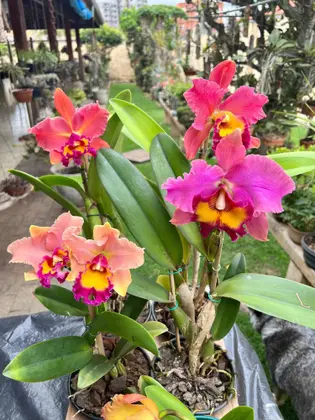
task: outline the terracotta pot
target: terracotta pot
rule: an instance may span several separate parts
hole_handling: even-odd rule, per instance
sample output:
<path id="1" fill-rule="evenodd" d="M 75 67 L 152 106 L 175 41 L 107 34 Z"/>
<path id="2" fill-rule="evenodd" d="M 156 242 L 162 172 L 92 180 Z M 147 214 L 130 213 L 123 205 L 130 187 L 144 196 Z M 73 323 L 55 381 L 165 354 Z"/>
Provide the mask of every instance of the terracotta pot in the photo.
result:
<path id="1" fill-rule="evenodd" d="M 262 137 L 262 143 L 267 147 L 280 147 L 284 146 L 286 138 L 286 134 L 267 134 Z"/>
<path id="2" fill-rule="evenodd" d="M 189 67 L 189 68 L 184 69 L 184 72 L 186 76 L 192 76 L 196 75 L 196 70 L 192 68 Z"/>
<path id="3" fill-rule="evenodd" d="M 288 233 L 291 240 L 295 243 L 299 245 L 301 245 L 302 239 L 302 237 L 308 232 L 304 232 L 300 231 L 292 226 L 291 224 L 288 224 Z"/>
<path id="4" fill-rule="evenodd" d="M 300 140 L 300 144 L 302 147 L 303 145 L 306 150 L 309 149 L 310 146 L 315 145 L 315 140 L 311 139 L 307 139 L 309 138 Z"/>
<path id="5" fill-rule="evenodd" d="M 13 90 L 12 92 L 17 102 L 22 103 L 28 103 L 32 101 L 33 91 L 33 89 L 15 89 L 17 90 Z"/>
<path id="6" fill-rule="evenodd" d="M 302 246 L 304 255 L 304 259 L 307 265 L 311 268 L 315 270 L 315 249 L 310 249 L 310 244 L 315 244 L 315 233 L 313 232 L 314 233 L 309 233 L 305 235 L 302 239 Z"/>

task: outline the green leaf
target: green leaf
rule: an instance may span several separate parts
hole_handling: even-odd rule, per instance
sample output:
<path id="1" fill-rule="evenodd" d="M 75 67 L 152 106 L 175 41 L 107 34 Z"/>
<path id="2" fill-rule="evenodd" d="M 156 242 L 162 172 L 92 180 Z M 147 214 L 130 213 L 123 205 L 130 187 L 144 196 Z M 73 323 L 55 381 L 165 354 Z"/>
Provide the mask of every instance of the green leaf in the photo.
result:
<path id="1" fill-rule="evenodd" d="M 145 393 L 147 397 L 153 400 L 156 404 L 160 412 L 163 410 L 170 409 L 176 411 L 182 415 L 187 417 L 187 420 L 195 420 L 194 416 L 188 409 L 185 405 L 174 396 L 164 389 L 159 386 L 154 385 L 150 385 L 145 387 Z M 173 416 L 166 416 L 164 420 L 169 420 L 173 418 Z"/>
<path id="2" fill-rule="evenodd" d="M 36 189 L 41 191 L 51 198 L 59 204 L 64 208 L 70 211 L 73 216 L 78 216 L 84 218 L 84 223 L 83 227 L 85 234 L 90 238 L 92 233 L 88 222 L 86 218 L 82 212 L 72 203 L 57 192 L 54 189 L 47 185 L 38 178 L 34 177 L 31 175 L 21 171 L 17 170 L 10 170 L 9 172 L 24 179 L 33 185 Z"/>
<path id="3" fill-rule="evenodd" d="M 86 316 L 89 314 L 87 305 L 84 304 L 75 300 L 72 292 L 60 286 L 53 285 L 49 288 L 41 287 L 36 288 L 34 294 L 37 298 L 46 308 L 55 313 L 60 315 L 69 316 Z"/>
<path id="4" fill-rule="evenodd" d="M 246 406 L 242 406 L 235 408 L 232 410 L 221 419 L 223 420 L 254 420 L 254 412 L 253 408 Z"/>
<path id="5" fill-rule="evenodd" d="M 257 310 L 270 315 L 284 319 L 291 322 L 315 329 L 315 288 L 286 279 L 278 277 L 256 274 L 239 274 L 221 283 L 215 290 L 214 297 L 228 297 L 240 301 Z"/>
<path id="6" fill-rule="evenodd" d="M 315 152 L 302 151 L 300 152 L 293 152 L 283 153 L 268 155 L 268 157 L 278 163 L 286 172 L 290 177 L 302 174 L 315 170 Z"/>
<path id="7" fill-rule="evenodd" d="M 86 196 L 86 195 L 85 191 L 83 189 L 80 184 L 74 177 L 70 177 L 65 175 L 46 175 L 39 177 L 39 180 L 51 187 L 58 186 L 63 186 L 70 187 L 78 191 L 84 200 Z"/>
<path id="8" fill-rule="evenodd" d="M 137 168 L 125 158 L 121 155 L 114 151 L 109 149 L 103 149 L 99 151 L 96 161 L 97 170 L 102 183 L 113 203 L 117 211 L 133 236 L 146 251 L 149 256 L 161 265 L 169 269 L 173 269 L 181 264 L 182 257 L 182 248 L 180 238 L 174 226 L 169 223 L 169 216 L 156 194 Z"/>
<path id="9" fill-rule="evenodd" d="M 157 284 L 155 280 L 145 277 L 134 271 L 132 273 L 132 282 L 128 289 L 128 293 L 135 296 L 148 300 L 152 300 L 158 302 L 162 302 L 166 303 L 169 302 L 169 294 L 161 285 Z"/>
<path id="10" fill-rule="evenodd" d="M 135 105 L 131 103 L 118 99 L 111 99 L 110 103 L 124 125 L 127 130 L 127 136 L 131 138 L 134 142 L 147 151 L 149 151 L 151 143 L 154 137 L 158 134 L 164 132 L 163 128 L 158 124 L 147 114 L 142 110 Z"/>
<path id="11" fill-rule="evenodd" d="M 122 314 L 111 312 L 106 312 L 96 316 L 89 325 L 90 334 L 96 336 L 98 332 L 105 332 L 114 334 L 127 340 L 137 347 L 142 347 L 152 352 L 153 354 L 158 355 L 158 349 L 154 340 L 150 334 L 145 328 L 145 327 L 134 320 Z"/>
<path id="12" fill-rule="evenodd" d="M 27 348 L 14 358 L 4 370 L 3 375 L 12 379 L 25 382 L 40 382 L 56 378 L 76 371 L 80 369 L 88 363 L 92 357 L 92 349 L 83 337 L 68 336 L 49 340 L 35 344 Z"/>
<path id="13" fill-rule="evenodd" d="M 129 295 L 127 299 L 121 312 L 121 314 L 129 317 L 135 320 L 139 317 L 145 307 L 147 300 L 142 298 L 130 295 Z"/>
<path id="14" fill-rule="evenodd" d="M 222 298 L 217 308 L 215 319 L 211 328 L 211 333 L 213 340 L 219 340 L 226 336 L 234 324 L 238 313 L 239 312 L 240 302 L 236 300 L 228 298 Z M 238 274 L 244 273 L 246 270 L 246 263 L 245 256 L 239 252 L 233 259 L 224 277 L 224 281 Z"/>
<path id="15" fill-rule="evenodd" d="M 132 94 L 130 90 L 128 89 L 127 89 L 120 91 L 115 97 L 115 99 L 120 99 L 128 102 L 132 102 Z M 113 107 L 109 104 L 107 107 L 108 110 L 111 114 L 114 110 Z"/>
<path id="16" fill-rule="evenodd" d="M 113 354 L 112 359 L 116 361 L 120 359 L 135 348 L 137 347 L 130 342 L 124 339 L 120 339 L 115 348 Z M 156 321 L 149 321 L 143 323 L 142 326 L 149 332 L 152 337 L 156 337 L 161 334 L 168 331 L 166 326 Z"/>
<path id="17" fill-rule="evenodd" d="M 112 369 L 115 364 L 113 361 L 107 359 L 104 355 L 94 354 L 92 358 L 87 365 L 83 367 L 80 371 L 78 377 L 78 389 L 82 389 L 92 385 L 105 375 Z"/>
<path id="18" fill-rule="evenodd" d="M 165 199 L 166 191 L 161 188 L 162 185 L 168 178 L 181 176 L 186 172 L 190 172 L 190 164 L 171 137 L 165 134 L 159 134 L 154 139 L 151 146 L 150 153 L 152 168 L 154 172 L 158 186 L 159 186 L 162 197 Z M 185 225 L 177 227 L 184 237 L 204 255 L 206 255 L 206 251 L 204 245 L 197 223 L 190 223 Z M 166 207 L 170 215 L 173 216 L 176 207 L 165 200 Z"/>
<path id="19" fill-rule="evenodd" d="M 114 149 L 118 141 L 123 125 L 119 117 L 115 112 L 110 118 L 107 125 L 106 129 L 104 133 L 101 137 L 104 140 L 110 145 L 110 147 Z"/>
<path id="20" fill-rule="evenodd" d="M 164 389 L 162 385 L 157 381 L 153 378 L 149 376 L 143 375 L 139 377 L 138 383 L 138 387 L 142 395 L 145 395 L 145 388 L 152 385 L 160 387 Z"/>

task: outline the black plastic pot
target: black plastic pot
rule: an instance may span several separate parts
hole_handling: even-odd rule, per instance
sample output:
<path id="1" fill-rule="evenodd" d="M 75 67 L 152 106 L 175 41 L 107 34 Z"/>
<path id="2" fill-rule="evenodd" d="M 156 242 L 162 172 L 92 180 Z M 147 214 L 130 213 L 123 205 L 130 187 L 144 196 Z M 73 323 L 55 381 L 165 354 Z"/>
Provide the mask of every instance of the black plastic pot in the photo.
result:
<path id="1" fill-rule="evenodd" d="M 70 402 L 76 411 L 80 411 L 80 413 L 81 413 L 89 419 L 98 420 L 103 420 L 102 418 L 92 414 L 87 413 L 83 411 L 82 410 L 70 396 L 76 391 L 72 389 L 71 384 L 71 382 L 72 378 L 79 372 L 73 372 L 68 378 L 67 384 L 67 388 L 68 396 Z M 150 367 L 150 376 L 154 378 L 154 372 L 152 368 L 152 364 L 151 360 L 149 356 L 145 350 L 139 347 L 137 349 L 141 351 L 147 360 Z"/>
<path id="2" fill-rule="evenodd" d="M 42 97 L 43 89 L 43 87 L 34 87 L 33 90 L 33 99 L 39 98 Z"/>
<path id="3" fill-rule="evenodd" d="M 210 416 L 214 415 L 217 413 L 228 404 L 230 400 L 234 397 L 234 393 L 231 393 L 226 400 L 226 401 L 223 402 L 212 411 L 213 410 L 198 411 L 194 412 L 195 417 L 202 416 Z M 235 371 L 233 361 L 226 355 L 233 378 L 235 378 Z M 161 360 L 161 358 L 156 356 L 155 356 L 152 363 L 153 371 L 154 376 L 157 381 L 158 379 L 155 373 L 155 367 L 157 362 Z M 176 338 L 174 338 L 169 342 L 172 343 L 175 348 L 176 344 Z M 222 348 L 216 344 L 215 343 L 215 348 L 216 350 Z M 181 342 L 185 341 L 185 337 L 181 337 Z"/>
<path id="4" fill-rule="evenodd" d="M 311 233 L 307 233 L 302 239 L 302 246 L 304 255 L 304 259 L 307 265 L 311 268 L 315 270 L 315 251 L 310 248 L 310 244 L 313 243 L 315 244 L 315 232 Z"/>

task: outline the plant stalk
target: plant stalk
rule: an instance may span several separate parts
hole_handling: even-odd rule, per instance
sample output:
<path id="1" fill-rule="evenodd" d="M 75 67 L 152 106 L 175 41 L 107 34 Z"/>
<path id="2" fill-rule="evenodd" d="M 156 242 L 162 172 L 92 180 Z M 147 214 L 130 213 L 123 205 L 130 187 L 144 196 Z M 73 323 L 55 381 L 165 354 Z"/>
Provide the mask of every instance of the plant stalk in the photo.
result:
<path id="1" fill-rule="evenodd" d="M 199 273 L 201 256 L 199 252 L 196 248 L 194 248 L 193 255 L 193 269 L 192 288 L 192 294 L 193 298 L 194 298 L 198 282 L 198 275 Z"/>
<path id="2" fill-rule="evenodd" d="M 219 244 L 218 248 L 212 267 L 212 271 L 210 285 L 210 293 L 213 293 L 217 285 L 219 275 L 221 258 L 224 239 L 224 232 L 221 231 L 219 235 Z"/>
<path id="3" fill-rule="evenodd" d="M 104 346 L 102 335 L 101 331 L 100 333 L 97 334 L 96 339 L 96 346 L 99 354 L 106 356 Z M 96 314 L 96 307 L 92 305 L 88 305 L 88 309 L 91 320 L 92 320 L 95 318 Z"/>
<path id="4" fill-rule="evenodd" d="M 177 302 L 176 297 L 176 292 L 175 285 L 174 274 L 172 273 L 170 273 L 170 278 L 171 292 L 174 306 L 175 306 Z M 177 349 L 179 353 L 180 353 L 182 349 L 181 348 L 180 338 L 179 331 L 178 327 L 176 325 L 176 339 Z"/>

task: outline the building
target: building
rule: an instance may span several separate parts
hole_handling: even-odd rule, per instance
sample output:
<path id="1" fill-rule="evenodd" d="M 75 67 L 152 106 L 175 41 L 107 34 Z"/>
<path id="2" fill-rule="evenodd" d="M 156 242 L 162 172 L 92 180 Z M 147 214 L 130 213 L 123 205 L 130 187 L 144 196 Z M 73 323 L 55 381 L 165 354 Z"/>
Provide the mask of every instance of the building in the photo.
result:
<path id="1" fill-rule="evenodd" d="M 118 27 L 119 25 L 119 21 L 120 15 L 123 9 L 128 8 L 134 7 L 138 8 L 147 4 L 147 0 L 97 0 L 98 6 L 103 16 L 104 20 L 109 26 Z"/>

